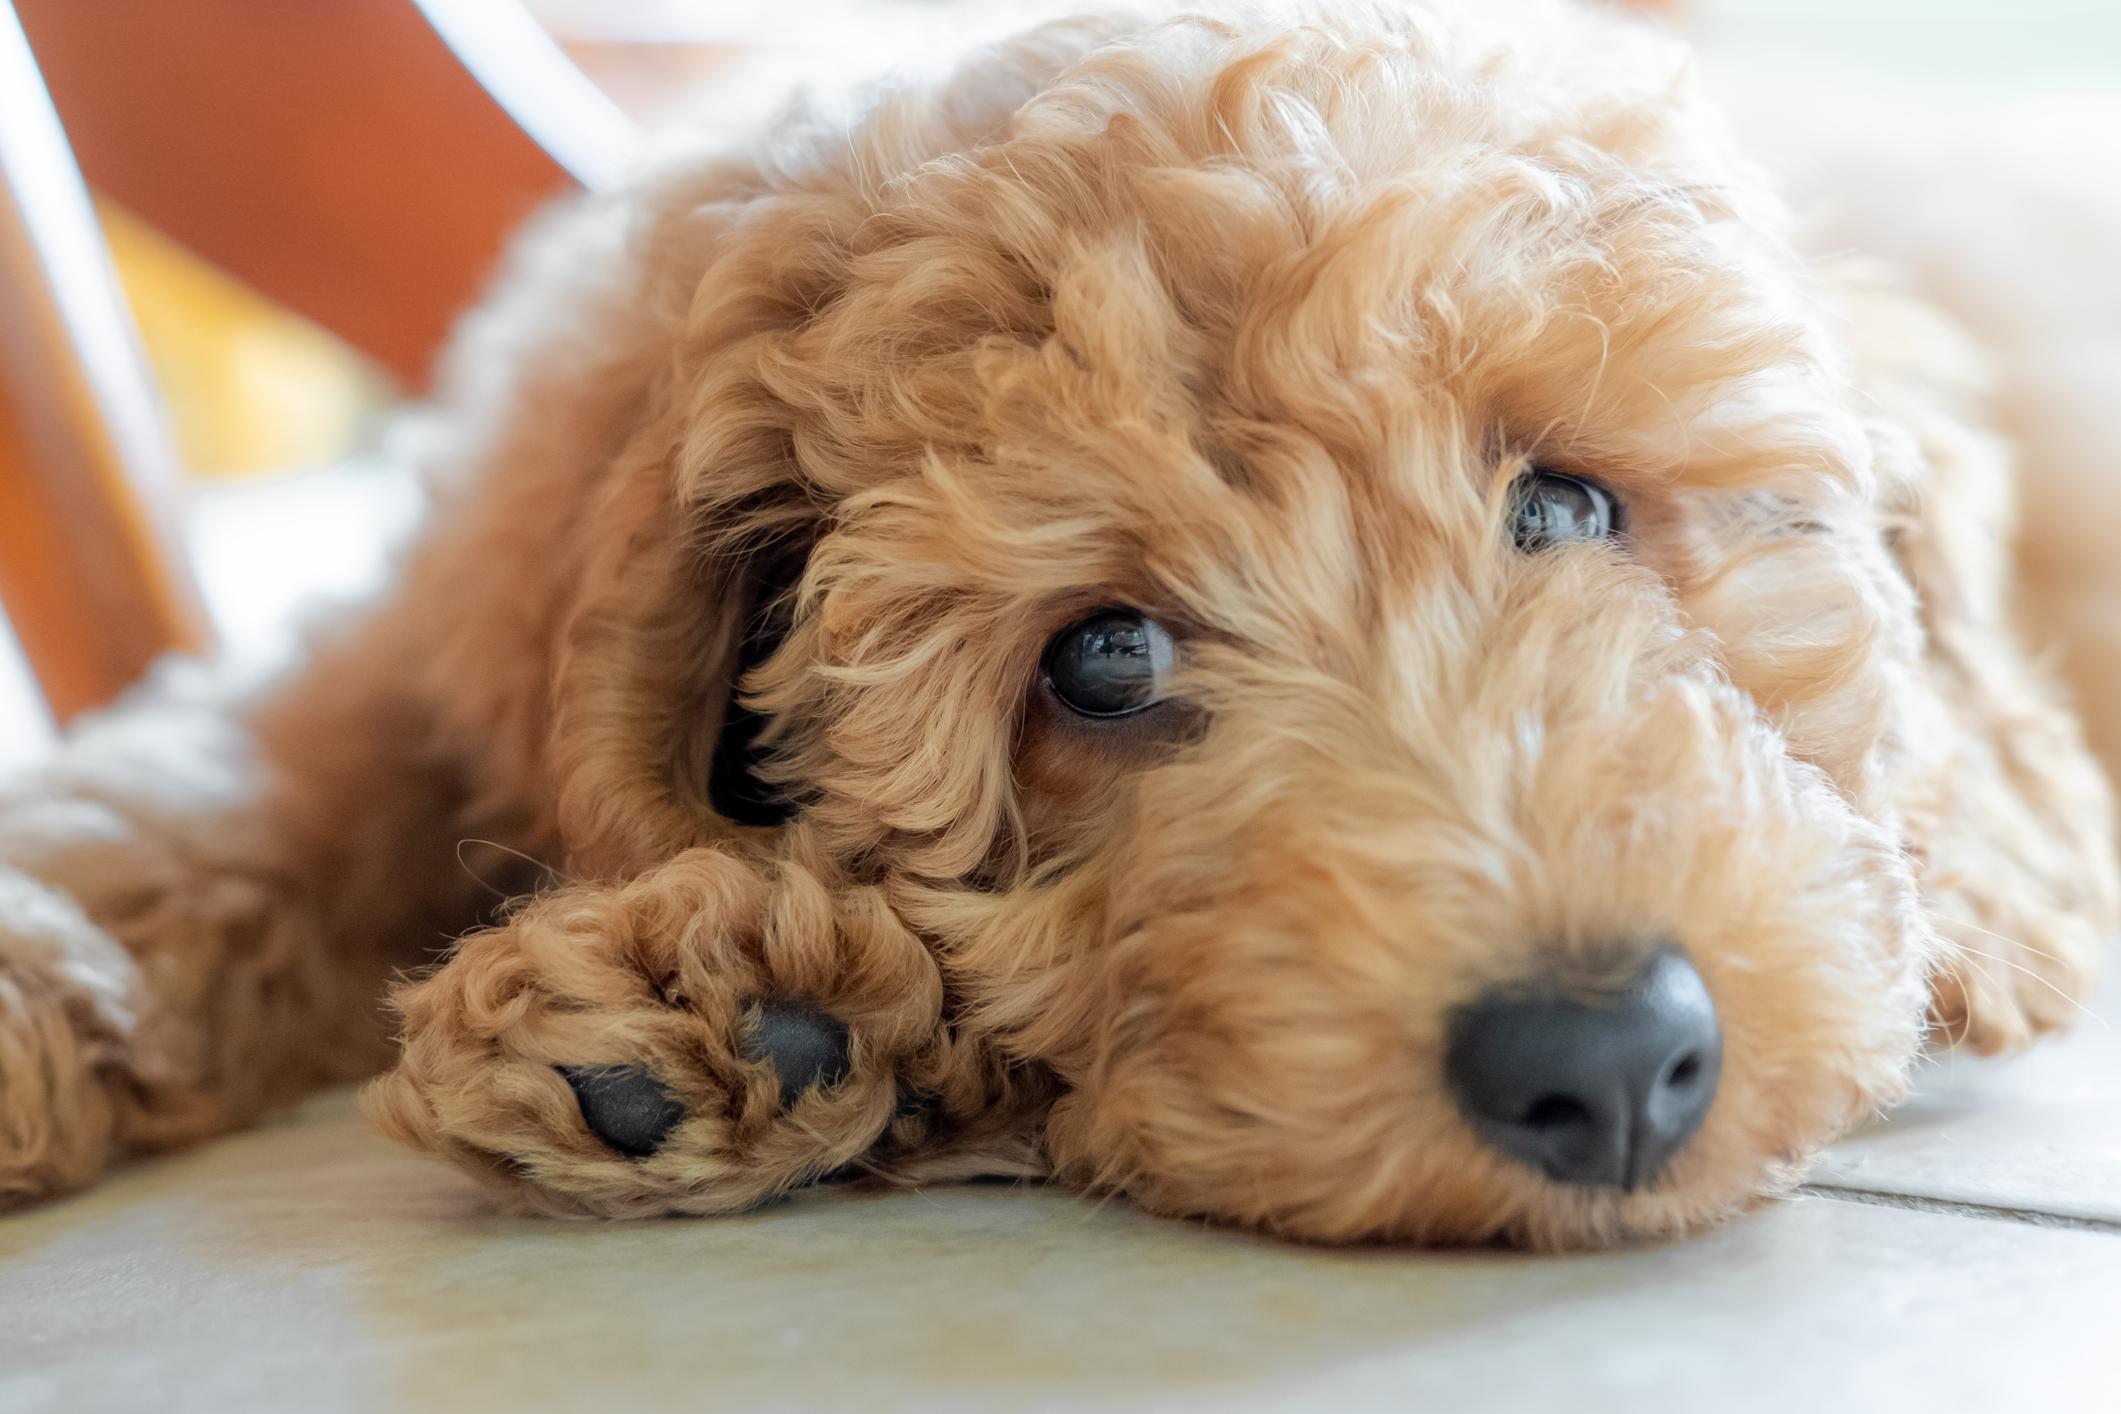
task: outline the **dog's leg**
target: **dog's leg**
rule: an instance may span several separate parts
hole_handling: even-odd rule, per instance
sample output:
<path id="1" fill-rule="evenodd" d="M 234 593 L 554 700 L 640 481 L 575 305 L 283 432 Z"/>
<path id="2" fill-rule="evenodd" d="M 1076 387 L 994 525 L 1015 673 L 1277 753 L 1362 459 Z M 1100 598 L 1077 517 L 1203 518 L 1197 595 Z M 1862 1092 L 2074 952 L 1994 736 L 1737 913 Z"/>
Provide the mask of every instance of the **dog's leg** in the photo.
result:
<path id="1" fill-rule="evenodd" d="M 365 1094 L 369 1116 L 396 1139 L 448 1156 L 485 1181 L 508 1208 L 612 1216 L 740 1211 L 825 1175 L 852 1169 L 898 1180 L 1038 1171 L 1035 1121 L 1045 1096 L 1038 1076 L 1012 1073 L 946 1022 L 943 980 L 933 957 L 872 889 L 832 892 L 813 870 L 786 860 L 757 860 L 725 847 L 697 847 L 623 886 L 572 885 L 530 904 L 503 926 L 472 936 L 432 975 L 395 993 L 406 1035 L 400 1064 Z"/>
<path id="2" fill-rule="evenodd" d="M 168 1147 L 226 1130 L 317 1084 L 372 1072 L 386 1057 L 386 1034 L 375 999 L 388 972 L 477 919 L 476 888 L 454 857 L 462 783 L 445 767 L 419 711 L 392 688 L 367 639 L 327 651 L 287 684 L 245 701 L 172 672 L 130 702 L 83 725 L 44 770 L 0 793 L 0 1207 L 86 1185 L 119 1153 Z"/>

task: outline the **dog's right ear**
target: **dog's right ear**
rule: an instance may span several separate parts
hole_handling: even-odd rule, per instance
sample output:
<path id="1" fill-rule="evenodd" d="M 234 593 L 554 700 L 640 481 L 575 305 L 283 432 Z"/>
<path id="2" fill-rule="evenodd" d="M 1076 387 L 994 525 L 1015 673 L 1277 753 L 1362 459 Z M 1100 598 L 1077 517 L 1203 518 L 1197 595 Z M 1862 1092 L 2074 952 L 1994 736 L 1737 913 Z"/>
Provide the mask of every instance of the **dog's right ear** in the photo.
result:
<path id="1" fill-rule="evenodd" d="M 785 642 L 792 610 L 792 597 L 806 556 L 800 549 L 784 546 L 754 556 L 738 579 L 742 607 L 721 714 L 707 770 L 707 801 L 715 813 L 737 824 L 761 829 L 786 825 L 800 806 L 789 786 L 768 780 L 764 772 L 772 747 L 765 737 L 767 719 L 744 700 L 745 683 Z"/>
<path id="2" fill-rule="evenodd" d="M 789 526 L 786 537 L 736 555 L 703 545 L 685 508 L 672 502 L 667 475 L 650 459 L 660 437 L 647 434 L 618 466 L 593 522 L 575 530 L 586 553 L 556 672 L 549 758 L 557 789 L 556 820 L 572 870 L 581 877 L 620 877 L 740 830 L 779 828 L 792 819 L 800 803 L 796 790 L 771 778 L 766 768 L 774 750 L 767 721 L 745 702 L 745 685 L 782 645 L 808 539 Z"/>

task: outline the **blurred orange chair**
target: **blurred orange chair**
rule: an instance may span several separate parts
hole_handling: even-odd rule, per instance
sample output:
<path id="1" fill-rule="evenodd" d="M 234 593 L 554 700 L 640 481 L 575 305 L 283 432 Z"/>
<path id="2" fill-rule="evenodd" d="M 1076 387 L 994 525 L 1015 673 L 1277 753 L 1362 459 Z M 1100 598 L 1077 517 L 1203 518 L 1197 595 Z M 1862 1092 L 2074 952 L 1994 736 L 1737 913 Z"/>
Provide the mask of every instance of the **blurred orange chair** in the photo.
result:
<path id="1" fill-rule="evenodd" d="M 0 602 L 58 719 L 109 701 L 166 650 L 203 647 L 211 636 L 172 524 L 177 464 L 82 180 L 199 255 L 368 354 L 409 389 L 419 389 L 455 314 L 475 297 L 510 229 L 555 191 L 605 180 L 631 149 L 632 127 L 509 0 L 334 0 L 329 6 L 257 0 L 0 0 Z"/>

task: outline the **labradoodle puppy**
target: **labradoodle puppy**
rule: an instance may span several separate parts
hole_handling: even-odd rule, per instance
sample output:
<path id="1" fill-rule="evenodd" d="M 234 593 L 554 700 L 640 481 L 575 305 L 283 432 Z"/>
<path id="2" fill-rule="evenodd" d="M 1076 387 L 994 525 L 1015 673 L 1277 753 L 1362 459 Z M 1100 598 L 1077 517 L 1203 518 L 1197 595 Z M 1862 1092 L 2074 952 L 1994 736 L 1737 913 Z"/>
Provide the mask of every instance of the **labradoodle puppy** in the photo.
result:
<path id="1" fill-rule="evenodd" d="M 971 59 L 936 88 L 885 88 L 853 122 L 791 119 L 750 155 L 693 155 L 542 221 L 461 341 L 431 452 L 437 504 L 393 591 L 262 692 L 166 676 L 77 735 L 0 809 L 0 1196 L 41 1196 L 89 1183 L 114 1158 L 246 1123 L 276 1100 L 395 1063 L 365 1096 L 368 1114 L 404 1142 L 448 1156 L 510 1206 L 566 1214 L 723 1213 L 827 1176 L 1050 1175 L 1185 1213 L 1321 1240 L 1501 1238 L 1545 1248 L 1684 1232 L 1792 1183 L 1811 1151 L 1899 1095 L 1924 1035 L 2006 1051 L 2066 1021 L 2117 916 L 2107 790 L 2009 608 L 2010 458 L 1978 420 L 1979 367 L 1964 339 L 1887 285 L 1794 257 L 1782 213 L 1685 82 L 1682 55 L 1648 25 L 1556 2 L 1323 6 L 1295 19 L 1218 6 L 1175 20 L 1100 18 L 1055 24 Z M 504 860 L 543 865 L 497 892 Z"/>

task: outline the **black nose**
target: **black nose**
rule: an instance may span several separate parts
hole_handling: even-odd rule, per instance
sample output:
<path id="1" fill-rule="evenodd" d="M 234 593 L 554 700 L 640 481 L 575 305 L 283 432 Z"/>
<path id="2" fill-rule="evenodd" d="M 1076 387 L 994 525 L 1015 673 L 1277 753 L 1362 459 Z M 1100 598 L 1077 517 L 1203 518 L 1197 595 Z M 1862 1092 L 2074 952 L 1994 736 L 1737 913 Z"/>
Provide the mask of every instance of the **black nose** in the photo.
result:
<path id="1" fill-rule="evenodd" d="M 1714 1005 L 1697 971 L 1681 953 L 1668 950 L 1655 955 L 1630 983 L 1615 991 L 1572 991 L 1557 987 L 1494 990 L 1452 1015 L 1445 1073 L 1463 1111 L 1489 1143 L 1562 1183 L 1634 1189 L 1650 1181 L 1696 1132 L 1711 1105 L 1720 1075 L 1722 1040 Z"/>

